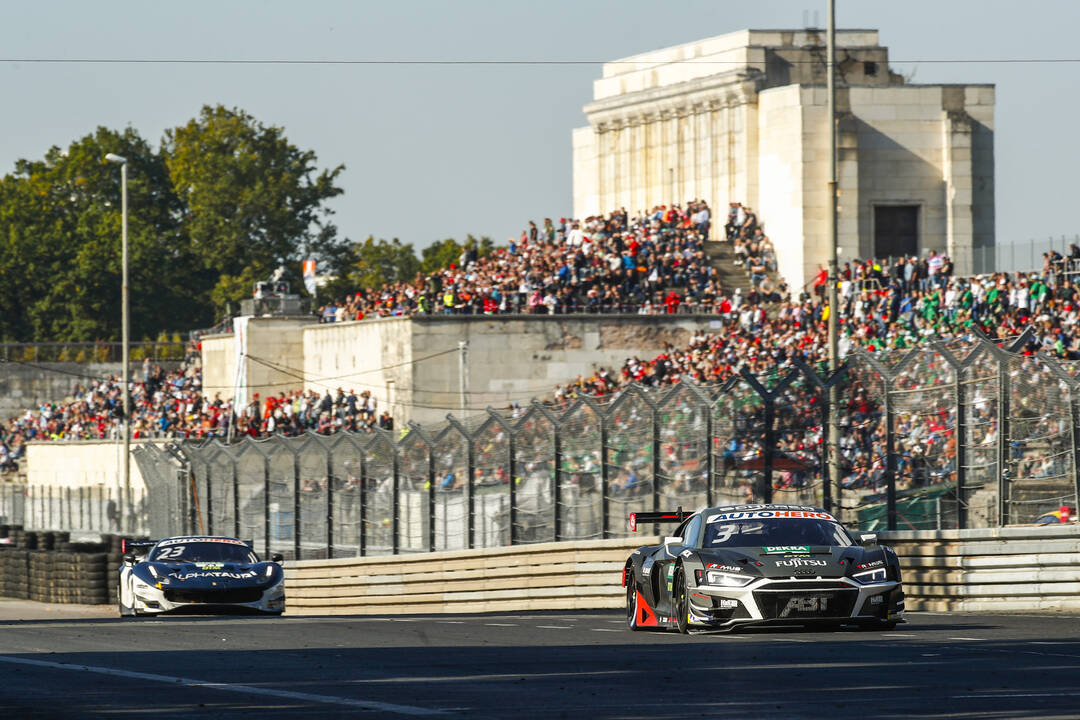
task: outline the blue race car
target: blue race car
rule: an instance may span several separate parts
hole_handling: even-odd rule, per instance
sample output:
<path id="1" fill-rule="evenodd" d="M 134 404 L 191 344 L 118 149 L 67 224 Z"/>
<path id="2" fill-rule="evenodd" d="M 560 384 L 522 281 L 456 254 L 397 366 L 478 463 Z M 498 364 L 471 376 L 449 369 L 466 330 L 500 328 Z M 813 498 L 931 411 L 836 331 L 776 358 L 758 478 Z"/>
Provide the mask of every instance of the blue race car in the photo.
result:
<path id="1" fill-rule="evenodd" d="M 275 555 L 270 562 L 261 561 L 252 548 L 252 542 L 230 537 L 206 536 L 170 537 L 156 541 L 123 541 L 124 561 L 119 574 L 117 595 L 120 615 L 124 617 L 158 614 L 168 612 L 206 612 L 239 611 L 262 614 L 281 615 L 285 608 L 284 575 L 280 555 Z"/>

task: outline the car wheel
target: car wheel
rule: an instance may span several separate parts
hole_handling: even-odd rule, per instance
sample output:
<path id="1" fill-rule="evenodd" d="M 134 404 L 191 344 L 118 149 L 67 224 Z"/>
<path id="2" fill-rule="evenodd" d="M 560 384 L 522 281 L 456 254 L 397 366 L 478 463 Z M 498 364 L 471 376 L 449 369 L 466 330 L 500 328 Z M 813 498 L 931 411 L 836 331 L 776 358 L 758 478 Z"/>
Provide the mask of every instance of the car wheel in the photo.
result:
<path id="1" fill-rule="evenodd" d="M 125 606 L 123 602 L 123 596 L 121 591 L 121 587 L 118 583 L 117 588 L 117 600 L 120 617 L 135 617 L 135 610 L 131 607 Z"/>
<path id="2" fill-rule="evenodd" d="M 633 631 L 639 631 L 642 629 L 639 624 L 639 610 L 637 600 L 637 595 L 636 582 L 634 576 L 633 571 L 627 571 L 626 588 L 626 600 L 627 622 L 629 629 Z"/>
<path id="3" fill-rule="evenodd" d="M 676 612 L 677 627 L 680 634 L 688 634 L 689 628 L 689 600 L 684 576 L 681 568 L 675 572 L 673 592 L 674 592 L 674 604 Z"/>

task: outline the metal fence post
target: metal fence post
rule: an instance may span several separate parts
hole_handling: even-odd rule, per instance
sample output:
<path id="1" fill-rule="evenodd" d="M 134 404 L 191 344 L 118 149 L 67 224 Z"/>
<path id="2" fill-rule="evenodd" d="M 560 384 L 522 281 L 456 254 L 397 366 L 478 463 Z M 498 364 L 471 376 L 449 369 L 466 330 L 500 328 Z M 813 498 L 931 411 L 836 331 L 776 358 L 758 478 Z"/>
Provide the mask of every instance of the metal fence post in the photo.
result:
<path id="1" fill-rule="evenodd" d="M 239 538 L 241 533 L 240 524 L 240 509 L 239 486 L 237 463 L 236 457 L 230 457 L 232 465 L 232 483 L 234 536 Z"/>
<path id="2" fill-rule="evenodd" d="M 886 425 L 886 447 L 887 513 L 887 528 L 891 531 L 897 529 L 897 506 L 896 485 L 895 418 L 892 399 L 892 377 L 885 377 L 884 410 Z"/>
<path id="3" fill-rule="evenodd" d="M 652 509 L 656 512 L 662 512 L 660 506 L 661 450 L 660 408 L 655 403 L 650 408 L 651 432 L 651 458 L 652 490 Z M 658 532 L 659 526 L 654 523 L 653 532 Z"/>
<path id="4" fill-rule="evenodd" d="M 607 539 L 610 534 L 609 470 L 608 457 L 608 424 L 606 414 L 600 412 L 599 408 L 588 398 L 583 397 L 582 400 L 588 409 L 593 412 L 599 426 L 600 458 L 601 519 L 601 539 Z"/>
<path id="5" fill-rule="evenodd" d="M 475 444 L 471 435 L 466 435 L 467 451 L 467 490 L 468 494 L 467 507 L 467 517 L 468 547 L 472 550 L 475 546 L 476 533 L 475 520 L 476 515 L 475 508 Z"/>
<path id="6" fill-rule="evenodd" d="M 507 456 L 509 491 L 509 535 L 510 545 L 517 544 L 518 527 L 517 479 L 516 444 L 515 436 L 507 424 L 504 431 L 508 433 L 508 452 Z"/>
<path id="7" fill-rule="evenodd" d="M 360 455 L 360 492 L 359 511 L 360 521 L 359 554 L 363 558 L 366 554 L 367 528 L 368 523 L 367 518 L 367 490 L 368 486 L 367 469 L 367 445 L 362 448 Z"/>
<path id="8" fill-rule="evenodd" d="M 301 516 L 301 504 L 300 500 L 301 494 L 301 468 L 300 455 L 298 451 L 293 451 L 293 471 L 294 475 L 293 482 L 293 534 L 294 560 L 301 560 L 301 528 L 303 520 Z"/>
<path id="9" fill-rule="evenodd" d="M 213 535 L 214 531 L 213 492 L 213 463 L 209 460 L 204 463 L 205 467 L 206 477 L 205 503 L 206 509 L 206 531 L 208 535 Z M 130 513 L 130 507 L 128 509 Z"/>
<path id="10" fill-rule="evenodd" d="M 773 473 L 774 455 L 776 442 L 775 437 L 775 400 L 771 393 L 764 397 L 764 421 L 765 425 L 764 432 L 764 470 L 763 475 L 765 503 L 773 503 Z"/>
<path id="11" fill-rule="evenodd" d="M 334 555 L 334 489 L 333 456 L 328 447 L 324 448 L 326 451 L 326 489 L 327 497 L 326 520 L 326 533 L 327 555 L 328 559 L 333 559 Z"/>
<path id="12" fill-rule="evenodd" d="M 1008 468 L 1010 460 L 1008 456 L 1010 444 L 1011 427 L 1010 418 L 1010 384 L 1008 360 L 1002 357 L 998 357 L 998 427 L 997 448 L 997 510 L 998 520 L 997 524 L 1000 528 L 1008 523 L 1008 503 L 1006 499 L 1006 494 L 1009 490 L 1008 482 L 1012 479 Z"/>
<path id="13" fill-rule="evenodd" d="M 263 520 L 264 524 L 264 532 L 265 554 L 267 558 L 271 556 L 270 506 L 271 471 L 270 466 L 270 457 L 266 454 L 264 457 L 264 514 Z"/>
<path id="14" fill-rule="evenodd" d="M 957 522 L 957 527 L 963 529 L 967 527 L 968 517 L 966 497 L 967 473 L 966 469 L 967 459 L 967 442 L 964 430 L 967 424 L 964 385 L 962 381 L 963 368 L 954 365 L 955 378 L 954 387 L 956 453 L 955 462 L 956 468 Z"/>
<path id="15" fill-rule="evenodd" d="M 399 511 L 400 489 L 400 466 L 398 449 L 391 436 L 387 436 L 387 440 L 392 454 L 392 511 L 391 515 L 392 519 L 392 554 L 397 555 L 400 549 L 400 541 L 399 537 L 400 529 L 400 516 Z"/>
<path id="16" fill-rule="evenodd" d="M 553 506 L 554 541 L 559 541 L 563 538 L 562 494 L 562 459 L 561 432 L 557 423 L 552 423 L 553 435 Z"/>

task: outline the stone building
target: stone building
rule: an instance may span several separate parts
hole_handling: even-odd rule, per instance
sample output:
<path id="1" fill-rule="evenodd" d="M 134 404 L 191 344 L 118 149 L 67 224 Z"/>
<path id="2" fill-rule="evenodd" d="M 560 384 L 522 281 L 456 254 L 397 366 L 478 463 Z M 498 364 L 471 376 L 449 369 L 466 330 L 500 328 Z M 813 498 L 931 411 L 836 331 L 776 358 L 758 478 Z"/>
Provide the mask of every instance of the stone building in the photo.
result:
<path id="1" fill-rule="evenodd" d="M 781 272 L 793 289 L 801 288 L 827 260 L 829 241 L 827 232 L 828 128 L 826 97 L 825 32 L 815 30 L 745 30 L 606 63 L 594 87 L 594 100 L 583 108 L 590 125 L 573 131 L 574 213 L 578 218 L 624 206 L 629 211 L 696 198 L 706 198 L 714 212 L 713 234 L 721 231 L 729 201 L 740 201 L 754 209 L 777 248 Z M 983 271 L 973 266 L 974 248 L 994 245 L 993 85 L 911 84 L 888 68 L 888 49 L 879 44 L 877 30 L 838 30 L 836 34 L 838 139 L 839 259 L 945 251 L 961 272 Z"/>

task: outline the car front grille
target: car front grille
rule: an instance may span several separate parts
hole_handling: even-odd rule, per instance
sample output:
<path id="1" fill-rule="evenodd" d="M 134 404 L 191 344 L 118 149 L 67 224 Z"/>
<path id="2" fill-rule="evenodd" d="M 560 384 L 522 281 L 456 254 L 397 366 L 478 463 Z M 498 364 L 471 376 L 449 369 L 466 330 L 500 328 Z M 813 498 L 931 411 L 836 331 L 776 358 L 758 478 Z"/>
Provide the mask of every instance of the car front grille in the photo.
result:
<path id="1" fill-rule="evenodd" d="M 787 588 L 772 590 L 759 590 L 754 592 L 754 598 L 763 617 L 767 619 L 784 619 L 841 618 L 850 617 L 859 592 L 855 588 L 839 589 L 834 586 L 800 589 Z"/>
<path id="2" fill-rule="evenodd" d="M 229 588 L 220 590 L 188 590 L 168 589 L 163 592 L 167 601 L 177 603 L 218 604 L 245 603 L 257 602 L 262 596 L 262 590 L 258 588 Z"/>

